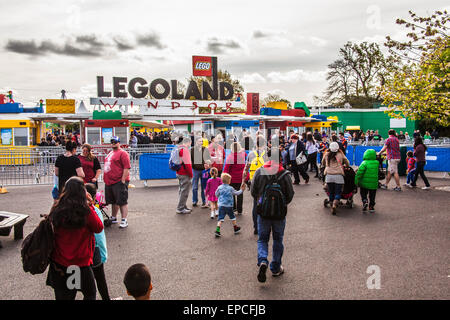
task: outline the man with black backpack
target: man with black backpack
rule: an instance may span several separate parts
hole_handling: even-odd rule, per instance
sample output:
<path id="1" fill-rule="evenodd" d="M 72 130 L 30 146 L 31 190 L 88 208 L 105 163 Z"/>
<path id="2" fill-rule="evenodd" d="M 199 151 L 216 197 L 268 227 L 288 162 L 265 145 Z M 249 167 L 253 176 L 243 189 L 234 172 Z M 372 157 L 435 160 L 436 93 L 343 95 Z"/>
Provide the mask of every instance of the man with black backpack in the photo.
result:
<path id="1" fill-rule="evenodd" d="M 276 277 L 281 275 L 285 272 L 281 262 L 284 249 L 283 242 L 284 232 L 286 223 L 287 205 L 292 201 L 294 194 L 291 173 L 283 168 L 282 163 L 282 157 L 278 148 L 272 148 L 269 155 L 270 161 L 266 162 L 263 167 L 259 168 L 254 175 L 251 186 L 251 194 L 258 203 L 257 215 L 258 231 L 258 239 L 257 243 L 258 249 L 258 260 L 259 272 L 257 277 L 259 282 L 265 282 L 268 265 L 268 245 L 271 231 L 273 235 L 273 258 L 270 267 L 273 276 Z"/>

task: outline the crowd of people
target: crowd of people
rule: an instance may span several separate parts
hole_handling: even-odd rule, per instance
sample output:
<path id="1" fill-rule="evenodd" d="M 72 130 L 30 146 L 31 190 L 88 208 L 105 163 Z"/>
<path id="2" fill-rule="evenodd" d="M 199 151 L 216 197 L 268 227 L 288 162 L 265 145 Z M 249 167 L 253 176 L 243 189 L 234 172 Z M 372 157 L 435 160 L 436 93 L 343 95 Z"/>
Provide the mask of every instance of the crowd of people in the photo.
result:
<path id="1" fill-rule="evenodd" d="M 345 131 L 344 135 L 349 142 L 355 143 L 359 143 L 365 145 L 375 142 L 380 142 L 380 143 L 384 141 L 383 137 L 380 135 L 378 130 L 367 130 L 364 134 L 364 132 L 360 130 L 351 132 Z M 439 139 L 439 133 L 437 129 L 433 129 L 431 135 L 429 131 L 425 131 L 423 137 L 419 129 L 414 130 L 412 137 L 408 132 L 399 131 L 396 135 L 399 141 L 406 143 L 414 142 L 417 137 L 422 137 L 424 141 L 429 142 Z"/>
<path id="2" fill-rule="evenodd" d="M 41 138 L 40 144 L 39 142 L 38 145 L 39 146 L 43 147 L 48 146 L 60 146 L 64 147 L 68 141 L 73 142 L 78 146 L 82 145 L 81 144 L 81 138 L 79 132 L 69 132 L 65 134 L 53 133 L 48 133 L 45 138 Z"/>
<path id="3" fill-rule="evenodd" d="M 242 232 L 236 217 L 243 214 L 244 193 L 248 190 L 253 204 L 252 209 L 253 233 L 258 236 L 257 251 L 258 281 L 265 282 L 268 268 L 275 278 L 286 272 L 282 262 L 284 247 L 283 242 L 288 205 L 293 199 L 295 192 L 294 186 L 301 183 L 300 176 L 307 185 L 310 179 L 308 171 L 315 173 L 315 178 L 322 179 L 326 188 L 332 215 L 336 215 L 345 187 L 350 164 L 345 155 L 349 137 L 343 132 L 337 134 L 332 132 L 329 141 L 326 134 L 316 131 L 299 134 L 292 131 L 286 135 L 278 129 L 267 140 L 260 130 L 253 137 L 245 131 L 225 138 L 220 133 L 209 138 L 205 133 L 197 132 L 190 136 L 179 135 L 173 138 L 175 146 L 170 156 L 169 167 L 174 164 L 179 185 L 179 194 L 176 214 L 189 214 L 194 210 L 186 205 L 192 190 L 192 206 L 210 210 L 209 218 L 218 220 L 213 235 L 220 239 L 227 215 L 232 223 L 234 234 Z M 128 191 L 130 163 L 130 156 L 121 146 L 119 137 L 113 136 L 110 141 L 112 150 L 106 157 L 103 169 L 92 151 L 92 146 L 85 144 L 81 146 L 81 154 L 77 155 L 77 141 L 65 140 L 66 152 L 58 157 L 55 163 L 56 190 L 50 214 L 55 230 L 55 249 L 52 254 L 46 283 L 54 289 L 56 299 L 74 299 L 77 291 L 66 286 L 68 276 L 67 269 L 74 265 L 80 267 L 81 287 L 77 290 L 82 292 L 85 299 L 96 299 L 96 286 L 103 300 L 110 300 L 104 267 L 108 258 L 103 215 L 96 204 L 98 193 L 98 180 L 102 172 L 105 185 L 105 205 L 112 205 L 112 216 L 109 221 L 123 229 L 128 227 Z M 385 183 L 380 186 L 386 190 L 393 176 L 396 184 L 393 190 L 401 191 L 398 169 L 400 158 L 399 138 L 395 130 L 391 129 L 381 151 L 377 153 L 372 149 L 366 150 L 363 161 L 354 175 L 354 183 L 360 190 L 363 211 L 375 212 L 375 202 L 379 181 L 380 155 L 386 153 L 388 172 Z M 137 299 L 149 299 L 152 287 L 149 269 L 144 265 L 138 264 L 130 267 L 125 276 L 124 283 L 128 293 Z M 407 162 L 408 168 L 407 187 L 416 187 L 419 175 L 424 181 L 427 190 L 430 186 L 424 172 L 426 147 L 420 135 L 415 138 L 414 151 L 408 153 Z M 268 247 L 271 233 L 273 239 L 271 264 L 268 259 Z M 117 219 L 120 211 L 121 219 Z"/>
<path id="4" fill-rule="evenodd" d="M 168 131 L 164 132 L 160 131 L 161 132 L 138 132 L 137 130 L 133 130 L 133 131 L 130 135 L 129 143 L 130 147 L 135 148 L 145 145 L 154 144 L 172 144 L 171 135 Z"/>

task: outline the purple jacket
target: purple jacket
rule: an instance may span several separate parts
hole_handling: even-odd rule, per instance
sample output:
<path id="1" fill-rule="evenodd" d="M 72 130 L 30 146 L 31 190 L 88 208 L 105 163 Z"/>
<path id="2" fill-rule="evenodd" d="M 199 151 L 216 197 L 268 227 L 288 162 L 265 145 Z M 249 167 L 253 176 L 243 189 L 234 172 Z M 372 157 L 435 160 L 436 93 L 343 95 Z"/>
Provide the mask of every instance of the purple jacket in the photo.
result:
<path id="1" fill-rule="evenodd" d="M 207 182 L 205 193 L 207 197 L 208 201 L 212 201 L 214 202 L 218 201 L 218 199 L 215 194 L 215 193 L 218 188 L 222 183 L 221 179 L 217 177 L 218 178 L 210 178 Z"/>
<path id="2" fill-rule="evenodd" d="M 231 183 L 242 183 L 242 178 L 244 169 L 245 169 L 246 158 L 246 154 L 243 150 L 243 152 L 235 153 L 230 153 L 227 158 L 226 161 L 225 167 L 223 171 L 225 173 L 227 173 L 231 175 Z"/>
<path id="3" fill-rule="evenodd" d="M 425 147 L 423 144 L 418 144 L 414 150 L 414 155 L 416 158 L 417 162 L 422 161 L 422 162 L 426 161 L 426 157 L 425 156 L 426 152 Z"/>

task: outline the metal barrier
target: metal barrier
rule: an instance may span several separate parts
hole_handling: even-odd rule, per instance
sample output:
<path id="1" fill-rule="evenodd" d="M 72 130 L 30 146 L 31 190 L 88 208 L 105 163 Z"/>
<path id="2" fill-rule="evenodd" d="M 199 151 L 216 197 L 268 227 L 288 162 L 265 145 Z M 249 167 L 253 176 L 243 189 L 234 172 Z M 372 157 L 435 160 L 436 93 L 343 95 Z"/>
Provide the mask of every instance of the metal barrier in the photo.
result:
<path id="1" fill-rule="evenodd" d="M 22 149 L 0 148 L 0 186 L 29 185 L 49 185 L 53 184 L 54 170 L 54 165 L 58 156 L 65 153 L 64 147 L 51 147 L 46 147 L 23 148 Z M 148 145 L 140 145 L 136 148 L 124 147 L 123 149 L 129 153 L 131 166 L 130 173 L 130 178 L 132 181 L 139 180 L 139 159 L 142 154 L 155 153 L 170 153 L 172 146 L 164 144 L 150 144 Z M 92 150 L 94 154 L 98 158 L 103 170 L 105 157 L 113 149 L 109 146 L 93 146 Z M 81 154 L 81 148 L 78 148 L 77 154 Z M 103 181 L 103 173 L 98 180 Z"/>

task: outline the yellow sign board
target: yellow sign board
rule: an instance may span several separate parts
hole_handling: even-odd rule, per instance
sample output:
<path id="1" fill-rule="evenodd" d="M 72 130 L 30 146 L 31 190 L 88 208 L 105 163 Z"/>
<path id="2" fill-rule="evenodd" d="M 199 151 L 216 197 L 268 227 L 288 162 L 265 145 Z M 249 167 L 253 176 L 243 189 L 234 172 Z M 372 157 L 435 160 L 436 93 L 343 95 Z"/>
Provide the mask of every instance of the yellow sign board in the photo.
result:
<path id="1" fill-rule="evenodd" d="M 73 99 L 46 99 L 46 113 L 75 113 L 75 100 Z"/>

